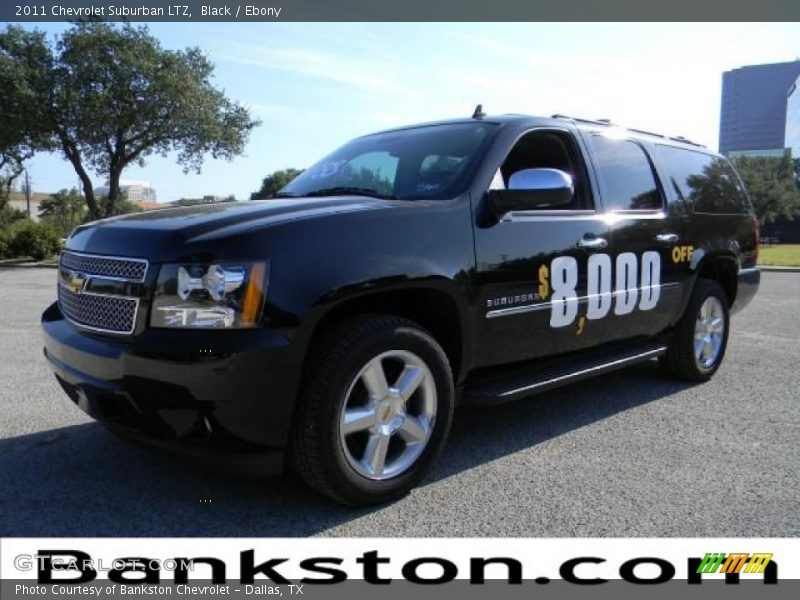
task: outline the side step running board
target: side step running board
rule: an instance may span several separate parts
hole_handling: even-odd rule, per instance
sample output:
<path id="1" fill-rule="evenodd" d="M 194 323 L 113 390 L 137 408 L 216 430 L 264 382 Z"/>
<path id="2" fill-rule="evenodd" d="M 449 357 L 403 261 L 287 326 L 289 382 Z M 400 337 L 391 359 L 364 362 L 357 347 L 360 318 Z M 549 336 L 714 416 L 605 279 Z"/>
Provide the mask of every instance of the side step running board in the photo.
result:
<path id="1" fill-rule="evenodd" d="M 601 354 L 594 353 L 590 356 L 569 356 L 516 367 L 505 370 L 500 374 L 484 376 L 473 382 L 467 382 L 464 388 L 462 400 L 464 404 L 496 404 L 514 400 L 626 367 L 638 363 L 645 362 L 665 353 L 668 347 L 661 342 L 653 342 L 605 352 Z"/>

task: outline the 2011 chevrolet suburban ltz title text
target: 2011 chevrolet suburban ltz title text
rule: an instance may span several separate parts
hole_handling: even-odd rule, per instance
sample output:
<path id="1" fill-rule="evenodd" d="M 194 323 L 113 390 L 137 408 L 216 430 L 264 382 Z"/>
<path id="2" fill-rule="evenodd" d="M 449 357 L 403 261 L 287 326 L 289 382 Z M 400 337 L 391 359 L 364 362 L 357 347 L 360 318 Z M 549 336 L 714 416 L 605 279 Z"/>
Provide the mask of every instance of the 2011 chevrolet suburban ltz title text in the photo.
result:
<path id="1" fill-rule="evenodd" d="M 749 303 L 759 285 L 757 222 L 741 181 L 725 158 L 688 141 L 569 117 L 484 116 L 479 109 L 472 118 L 396 129 L 355 139 L 302 173 L 271 200 L 165 209 L 104 220 L 76 228 L 59 260 L 58 300 L 44 312 L 45 353 L 66 393 L 86 412 L 118 432 L 162 446 L 265 471 L 278 471 L 286 462 L 315 489 L 346 504 L 370 504 L 398 497 L 421 480 L 446 441 L 456 403 L 498 403 L 657 357 L 667 372 L 685 380 L 704 382 L 716 372 L 726 352 L 731 313 Z"/>

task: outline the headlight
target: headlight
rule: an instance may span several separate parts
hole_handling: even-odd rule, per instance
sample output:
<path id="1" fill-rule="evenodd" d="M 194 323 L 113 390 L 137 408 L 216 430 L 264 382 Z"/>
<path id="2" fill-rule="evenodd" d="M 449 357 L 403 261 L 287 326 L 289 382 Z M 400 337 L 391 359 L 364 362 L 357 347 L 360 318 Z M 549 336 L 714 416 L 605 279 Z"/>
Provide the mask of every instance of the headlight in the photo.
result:
<path id="1" fill-rule="evenodd" d="M 269 266 L 267 262 L 225 262 L 210 264 L 164 264 L 160 270 L 151 315 L 151 326 L 163 328 L 250 328 L 258 325 L 266 294 Z"/>

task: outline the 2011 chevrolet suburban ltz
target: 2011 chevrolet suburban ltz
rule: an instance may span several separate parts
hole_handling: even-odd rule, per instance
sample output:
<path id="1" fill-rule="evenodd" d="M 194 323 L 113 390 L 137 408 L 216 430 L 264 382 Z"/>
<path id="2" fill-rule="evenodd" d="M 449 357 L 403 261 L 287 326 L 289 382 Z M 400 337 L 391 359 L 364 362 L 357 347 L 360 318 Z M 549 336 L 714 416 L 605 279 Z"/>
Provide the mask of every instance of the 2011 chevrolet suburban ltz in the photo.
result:
<path id="1" fill-rule="evenodd" d="M 657 357 L 668 374 L 698 383 L 712 377 L 725 356 L 731 313 L 749 303 L 759 285 L 757 222 L 741 181 L 725 158 L 688 141 L 569 117 L 485 116 L 478 111 L 472 118 L 402 128 L 357 138 L 306 170 L 271 200 L 165 209 L 104 220 L 76 228 L 59 260 L 58 299 L 42 316 L 46 356 L 70 399 L 112 429 L 151 443 L 270 472 L 288 464 L 317 490 L 347 504 L 369 504 L 396 498 L 421 480 L 446 441 L 456 403 L 494 403 L 507 401 Z"/>

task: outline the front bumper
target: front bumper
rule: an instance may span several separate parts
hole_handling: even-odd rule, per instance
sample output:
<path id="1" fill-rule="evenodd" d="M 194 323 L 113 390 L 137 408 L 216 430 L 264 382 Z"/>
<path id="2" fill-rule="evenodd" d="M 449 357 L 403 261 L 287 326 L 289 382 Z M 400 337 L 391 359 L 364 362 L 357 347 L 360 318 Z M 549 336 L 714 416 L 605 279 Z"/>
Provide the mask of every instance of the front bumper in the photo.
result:
<path id="1" fill-rule="evenodd" d="M 276 472 L 282 468 L 282 451 L 287 442 L 302 360 L 287 337 L 277 330 L 201 331 L 150 330 L 123 340 L 80 330 L 64 318 L 55 302 L 43 313 L 44 352 L 65 392 L 86 413 L 116 430 L 153 445 L 170 449 L 215 463 L 224 463 L 247 471 Z"/>
<path id="2" fill-rule="evenodd" d="M 755 295 L 760 285 L 761 273 L 760 269 L 754 267 L 741 269 L 738 274 L 738 281 L 736 295 L 734 302 L 731 308 L 731 313 L 735 313 L 745 308 L 751 301 Z"/>

